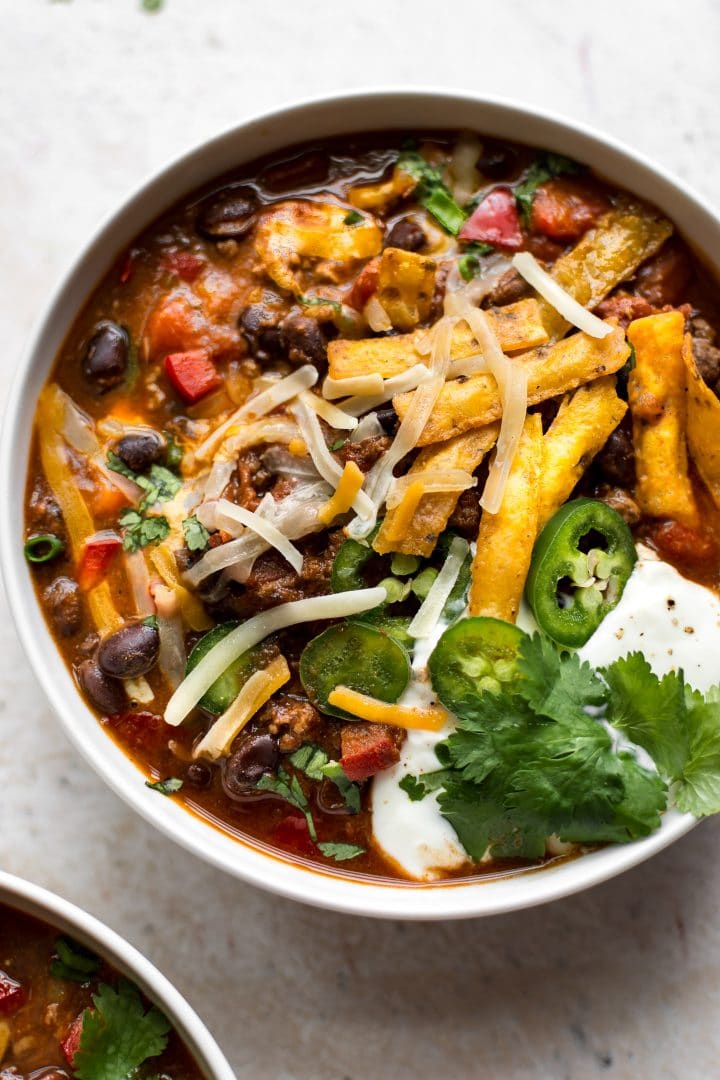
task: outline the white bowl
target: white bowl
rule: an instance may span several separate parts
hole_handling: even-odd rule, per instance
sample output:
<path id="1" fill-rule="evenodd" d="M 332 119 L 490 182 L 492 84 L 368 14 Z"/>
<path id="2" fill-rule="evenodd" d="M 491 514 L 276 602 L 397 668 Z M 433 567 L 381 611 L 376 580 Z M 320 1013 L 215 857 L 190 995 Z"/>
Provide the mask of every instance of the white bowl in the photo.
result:
<path id="1" fill-rule="evenodd" d="M 162 1010 L 208 1080 L 235 1080 L 235 1075 L 216 1042 L 198 1016 L 171 983 L 136 949 L 116 933 L 94 917 L 57 895 L 33 883 L 0 871 L 0 903 L 44 921 L 95 952 L 138 986 L 147 997 Z"/>
<path id="2" fill-rule="evenodd" d="M 379 881 L 300 865 L 249 842 L 236 840 L 189 813 L 172 799 L 160 799 L 143 785 L 136 767 L 107 736 L 81 697 L 51 638 L 38 605 L 22 549 L 25 474 L 35 403 L 59 348 L 80 307 L 121 250 L 160 213 L 200 185 L 248 161 L 302 141 L 348 133 L 387 129 L 468 129 L 561 152 L 593 167 L 610 181 L 633 190 L 661 208 L 717 271 L 720 258 L 720 222 L 717 214 L 697 194 L 634 151 L 579 124 L 517 104 L 446 91 L 382 90 L 336 96 L 289 106 L 243 124 L 189 152 L 146 182 L 92 237 L 53 295 L 22 363 L 8 403 L 1 453 L 0 489 L 4 494 L 4 512 L 0 517 L 0 553 L 9 600 L 21 638 L 37 676 L 72 741 L 109 785 L 145 818 L 196 855 L 249 882 L 311 904 L 364 915 L 414 919 L 439 919 L 477 916 L 509 911 L 549 901 L 597 884 L 650 857 L 687 832 L 695 819 L 673 812 L 665 815 L 661 829 L 645 840 L 604 849 L 548 868 L 489 879 L 426 884 Z"/>

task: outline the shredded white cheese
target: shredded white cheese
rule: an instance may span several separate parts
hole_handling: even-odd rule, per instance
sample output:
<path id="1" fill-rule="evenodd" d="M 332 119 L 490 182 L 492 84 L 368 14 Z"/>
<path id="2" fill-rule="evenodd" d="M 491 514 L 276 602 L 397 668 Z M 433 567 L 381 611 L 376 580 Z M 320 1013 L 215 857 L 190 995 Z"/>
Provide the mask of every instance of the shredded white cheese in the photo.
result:
<path id="1" fill-rule="evenodd" d="M 431 635 L 457 580 L 460 570 L 470 548 L 465 540 L 456 536 L 451 542 L 447 558 L 431 587 L 427 596 L 408 627 L 408 633 L 415 638 L 425 638 Z"/>
<path id="2" fill-rule="evenodd" d="M 358 419 L 347 412 L 321 397 L 308 391 L 304 391 L 300 396 L 301 400 L 332 427 L 336 429 L 353 431 L 358 425 Z"/>
<path id="3" fill-rule="evenodd" d="M 478 479 L 465 470 L 449 468 L 444 470 L 426 470 L 419 474 L 408 473 L 403 476 L 394 479 L 386 499 L 386 505 L 388 509 L 392 509 L 401 503 L 409 486 L 421 480 L 423 493 L 441 493 L 460 492 L 477 486 Z"/>
<path id="4" fill-rule="evenodd" d="M 335 490 L 342 477 L 343 469 L 329 451 L 317 416 L 301 399 L 292 408 L 302 437 L 319 474 Z M 360 490 L 353 503 L 353 509 L 363 519 L 373 517 L 374 507 L 366 493 Z"/>
<path id="5" fill-rule="evenodd" d="M 303 599 L 287 603 L 257 614 L 234 629 L 215 645 L 186 677 L 169 700 L 165 713 L 165 721 L 172 726 L 180 725 L 209 688 L 238 657 L 271 634 L 287 627 L 317 620 L 343 618 L 374 608 L 386 600 L 386 590 L 381 587 Z"/>
<path id="6" fill-rule="evenodd" d="M 354 416 L 358 416 L 392 399 L 395 395 L 412 390 L 432 377 L 432 373 L 425 364 L 416 364 L 405 371 L 383 381 L 382 393 L 371 395 L 359 395 L 351 397 L 342 402 L 343 411 Z"/>
<path id="7" fill-rule="evenodd" d="M 381 374 L 373 373 L 364 375 L 352 376 L 347 378 L 337 379 L 327 376 L 324 381 L 322 389 L 323 396 L 327 399 L 338 399 L 350 395 L 365 395 L 369 396 L 382 394 L 383 388 L 383 380 Z"/>
<path id="8" fill-rule="evenodd" d="M 215 503 L 216 525 L 222 526 L 222 519 L 227 518 L 231 522 L 242 525 L 266 541 L 268 545 L 275 548 L 292 567 L 297 573 L 301 573 L 303 564 L 303 555 L 280 530 L 265 517 L 261 516 L 258 512 L 249 510 L 225 499 L 220 499 Z M 218 515 L 221 519 L 218 523 Z M 270 494 L 268 498 L 273 499 Z"/>
<path id="9" fill-rule="evenodd" d="M 612 332 L 612 327 L 587 310 L 566 291 L 540 265 L 530 252 L 519 252 L 513 256 L 512 265 L 523 278 L 567 321 L 593 338 L 603 338 Z"/>

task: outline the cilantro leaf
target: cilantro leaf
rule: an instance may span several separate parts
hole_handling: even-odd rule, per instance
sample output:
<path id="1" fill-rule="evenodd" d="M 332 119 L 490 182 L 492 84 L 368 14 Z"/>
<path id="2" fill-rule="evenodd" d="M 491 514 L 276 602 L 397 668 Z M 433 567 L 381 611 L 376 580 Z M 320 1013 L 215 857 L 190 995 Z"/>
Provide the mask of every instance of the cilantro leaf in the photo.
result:
<path id="1" fill-rule="evenodd" d="M 520 679 L 519 692 L 536 713 L 562 723 L 570 723 L 588 706 L 600 706 L 604 703 L 606 692 L 604 685 L 589 664 L 580 661 L 576 654 L 563 654 L 546 638 L 536 633 L 531 637 L 525 636 L 520 645 L 518 661 L 518 671 Z"/>
<path id="2" fill-rule="evenodd" d="M 342 304 L 338 301 L 329 298 L 318 296 L 312 297 L 302 294 L 296 297 L 299 304 L 304 307 L 330 307 L 336 313 L 342 312 Z"/>
<path id="3" fill-rule="evenodd" d="M 180 790 L 183 785 L 183 781 L 175 777 L 171 777 L 155 782 L 146 781 L 145 786 L 162 794 L 168 796 Z"/>
<path id="4" fill-rule="evenodd" d="M 429 794 L 441 788 L 452 775 L 448 770 L 436 770 L 436 771 L 415 776 L 407 774 L 399 781 L 398 785 L 408 796 L 410 800 L 414 802 L 421 801 Z"/>
<path id="5" fill-rule="evenodd" d="M 310 836 L 313 841 L 317 842 L 317 833 L 307 799 L 298 779 L 294 774 L 291 778 L 281 767 L 276 776 L 264 773 L 256 783 L 257 788 L 271 792 L 275 794 L 303 813 L 306 819 Z"/>
<path id="6" fill-rule="evenodd" d="M 675 802 L 680 809 L 700 817 L 720 811 L 720 705 L 717 700 L 693 705 L 689 714 L 691 733 L 689 753 L 680 778 L 674 789 Z"/>
<path id="7" fill-rule="evenodd" d="M 154 1006 L 147 1010 L 137 989 L 128 981 L 120 980 L 117 989 L 102 983 L 93 998 L 94 1008 L 84 1011 L 79 1047 L 74 1058 L 74 1075 L 80 1080 L 129 1080 L 140 1066 L 149 1059 L 160 1055 L 166 1047 L 170 1024 L 162 1013 Z"/>
<path id="8" fill-rule="evenodd" d="M 417 150 L 406 150 L 398 157 L 397 166 L 418 182 L 414 194 L 420 204 L 431 213 L 445 230 L 453 235 L 458 235 L 467 215 L 455 201 L 443 182 L 441 171 L 427 162 Z"/>
<path id="9" fill-rule="evenodd" d="M 119 523 L 125 530 L 123 541 L 123 547 L 126 551 L 135 552 L 153 543 L 159 543 L 166 538 L 170 531 L 170 524 L 163 515 L 151 515 L 144 518 L 137 510 L 127 510 L 119 517 Z"/>
<path id="10" fill-rule="evenodd" d="M 320 842 L 317 846 L 322 853 L 327 857 L 333 858 L 336 861 L 347 861 L 365 853 L 365 848 L 353 844 L 329 842 Z"/>
<path id="11" fill-rule="evenodd" d="M 182 481 L 177 475 L 165 466 L 153 464 L 147 475 L 136 473 L 126 465 L 115 452 L 109 451 L 107 459 L 108 468 L 130 479 L 142 489 L 145 493 L 138 506 L 139 511 L 143 512 L 156 503 L 172 499 L 182 486 Z"/>
<path id="12" fill-rule="evenodd" d="M 347 441 L 347 438 L 338 438 L 329 446 L 329 450 L 334 452 L 337 451 L 343 447 Z"/>
<path id="13" fill-rule="evenodd" d="M 361 797 L 358 785 L 349 780 L 338 761 L 331 760 L 322 748 L 311 743 L 304 744 L 288 757 L 295 768 L 313 780 L 320 781 L 327 779 L 335 784 L 349 809 L 352 813 L 359 813 L 361 806 Z"/>
<path id="14" fill-rule="evenodd" d="M 305 743 L 289 756 L 290 762 L 299 770 L 313 780 L 322 780 L 324 776 L 322 769 L 328 762 L 328 756 L 322 748 L 310 743 Z"/>
<path id="15" fill-rule="evenodd" d="M 52 961 L 50 967 L 50 974 L 54 977 L 76 982 L 83 984 L 102 967 L 102 961 L 96 955 L 82 946 L 66 938 L 58 938 L 55 944 L 57 958 Z"/>
<path id="16" fill-rule="evenodd" d="M 550 152 L 545 152 L 540 155 L 530 167 L 524 180 L 513 188 L 517 203 L 525 224 L 529 226 L 533 199 L 537 188 L 550 178 L 565 174 L 576 174 L 581 172 L 581 166 L 573 160 L 562 155 Z"/>
<path id="17" fill-rule="evenodd" d="M 360 788 L 348 778 L 339 762 L 335 761 L 329 761 L 321 769 L 323 776 L 332 781 L 338 789 L 348 808 L 354 814 L 359 813 L 361 808 L 361 799 Z"/>
<path id="18" fill-rule="evenodd" d="M 202 524 L 197 517 L 193 515 L 183 520 L 182 525 L 186 545 L 189 551 L 199 551 L 203 550 L 207 547 L 210 535 L 207 529 Z"/>
<path id="19" fill-rule="evenodd" d="M 363 215 L 356 210 L 353 209 L 348 212 L 344 219 L 344 224 L 350 226 L 357 226 L 365 220 Z"/>

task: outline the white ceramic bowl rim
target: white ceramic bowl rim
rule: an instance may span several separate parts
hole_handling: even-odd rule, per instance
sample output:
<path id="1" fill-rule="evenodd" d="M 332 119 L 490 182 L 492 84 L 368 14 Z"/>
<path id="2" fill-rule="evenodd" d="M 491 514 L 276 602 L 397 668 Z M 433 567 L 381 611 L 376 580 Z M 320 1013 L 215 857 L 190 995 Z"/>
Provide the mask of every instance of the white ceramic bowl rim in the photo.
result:
<path id="1" fill-rule="evenodd" d="M 123 248 L 173 202 L 242 163 L 305 141 L 339 134 L 386 129 L 468 129 L 559 151 L 586 163 L 614 182 L 637 192 L 666 212 L 686 237 L 718 272 L 720 257 L 720 220 L 704 199 L 642 155 L 580 123 L 510 101 L 440 89 L 390 88 L 335 95 L 286 106 L 245 122 L 188 152 L 151 177 L 97 230 L 60 282 L 37 326 L 9 396 L 0 454 L 0 489 L 5 493 L 6 513 L 0 516 L 0 553 L 7 592 L 19 634 L 35 672 L 72 742 L 116 793 L 156 827 L 195 854 L 239 878 L 291 898 L 340 911 L 373 916 L 412 919 L 441 919 L 480 916 L 515 910 L 553 900 L 604 881 L 654 855 L 693 827 L 694 818 L 670 811 L 656 834 L 632 844 L 610 847 L 541 870 L 492 879 L 420 885 L 358 879 L 295 864 L 214 829 L 178 804 L 146 789 L 136 768 L 105 734 L 81 698 L 51 638 L 36 600 L 22 550 L 25 468 L 36 398 L 66 333 L 81 305 Z"/>
<path id="2" fill-rule="evenodd" d="M 235 1080 L 235 1075 L 207 1028 L 187 1002 L 160 971 L 125 939 L 87 912 L 59 896 L 33 883 L 0 870 L 0 901 L 10 907 L 44 921 L 94 951 L 139 987 L 165 1014 L 209 1080 Z"/>

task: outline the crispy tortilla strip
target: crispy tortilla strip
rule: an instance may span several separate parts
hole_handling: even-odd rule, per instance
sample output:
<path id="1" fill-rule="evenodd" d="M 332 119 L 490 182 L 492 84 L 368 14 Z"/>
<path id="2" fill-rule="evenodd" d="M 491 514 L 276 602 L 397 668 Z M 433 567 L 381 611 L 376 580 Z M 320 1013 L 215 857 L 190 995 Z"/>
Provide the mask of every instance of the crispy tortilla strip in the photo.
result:
<path id="1" fill-rule="evenodd" d="M 469 598 L 469 614 L 488 616 L 515 623 L 517 617 L 537 533 L 543 459 L 542 421 L 538 413 L 527 417 L 499 511 L 495 515 L 483 511 L 473 564 Z"/>
<path id="2" fill-rule="evenodd" d="M 416 364 L 427 362 L 427 356 L 418 352 L 416 347 L 425 337 L 428 331 L 420 330 L 411 334 L 355 340 L 335 340 L 328 344 L 329 375 L 334 378 L 344 378 L 378 372 L 384 379 L 400 374 Z M 543 324 L 539 302 L 534 299 L 526 299 L 514 304 L 487 311 L 488 321 L 504 352 L 513 352 L 533 348 L 548 342 L 548 335 Z M 465 322 L 460 322 L 453 332 L 451 354 L 453 360 L 463 359 L 479 352 L 479 346 Z"/>
<path id="3" fill-rule="evenodd" d="M 367 185 L 352 186 L 347 193 L 347 199 L 354 206 L 361 210 L 386 211 L 390 205 L 399 199 L 409 195 L 415 188 L 417 181 L 403 170 L 396 167 L 390 179 Z"/>
<path id="4" fill-rule="evenodd" d="M 254 246 L 267 274 L 282 288 L 299 295 L 301 289 L 292 268 L 298 265 L 301 257 L 313 257 L 341 261 L 370 258 L 378 254 L 382 243 L 382 232 L 371 217 L 356 225 L 346 225 L 347 210 L 339 205 L 290 200 L 276 205 L 264 214 L 256 230 Z"/>
<path id="5" fill-rule="evenodd" d="M 612 333 L 601 339 L 591 338 L 583 333 L 577 333 L 553 345 L 539 348 L 513 361 L 526 367 L 528 379 L 528 404 L 532 405 L 619 370 L 627 360 L 630 350 L 621 328 L 615 326 Z M 467 430 L 484 426 L 500 418 L 502 409 L 496 381 L 492 375 L 485 373 L 447 382 L 442 390 L 418 443 L 423 446 L 448 439 Z M 394 397 L 393 404 L 401 420 L 406 414 L 415 391 Z"/>
<path id="6" fill-rule="evenodd" d="M 417 478 L 417 483 L 410 484 L 398 506 L 388 511 L 373 544 L 374 549 L 380 553 L 397 552 L 427 557 L 431 554 L 457 503 L 461 492 L 423 493 L 422 480 L 424 473 L 458 469 L 472 473 L 496 442 L 499 429 L 498 423 L 474 430 L 447 441 L 424 449 L 417 457 L 407 475 Z"/>
<path id="7" fill-rule="evenodd" d="M 698 521 L 698 512 L 688 473 L 686 441 L 686 375 L 683 355 L 684 317 L 678 310 L 634 320 L 628 328 L 628 337 L 635 349 L 635 366 L 628 380 L 629 401 L 632 414 L 637 477 L 635 497 L 642 511 L 649 516 L 672 519 L 693 527 Z"/>
<path id="8" fill-rule="evenodd" d="M 685 365 L 687 382 L 687 442 L 691 457 L 715 504 L 720 509 L 720 402 L 717 397 L 704 381 L 699 372 L 693 355 L 691 335 L 686 334 L 683 343 L 683 357 Z"/>
<path id="9" fill-rule="evenodd" d="M 629 203 L 611 210 L 600 218 L 596 227 L 586 233 L 574 248 L 556 261 L 550 272 L 559 285 L 584 307 L 591 310 L 616 287 L 632 275 L 639 265 L 655 253 L 672 233 L 673 227 L 669 221 L 654 215 L 646 208 L 634 203 Z M 567 332 L 569 325 L 555 309 L 540 299 L 543 321 L 551 340 L 558 340 Z"/>
<path id="10" fill-rule="evenodd" d="M 560 506 L 566 501 L 586 469 L 625 415 L 628 406 L 616 393 L 616 380 L 614 376 L 606 376 L 580 388 L 571 396 L 566 397 L 544 438 L 544 456 L 539 515 L 539 529 L 543 526 Z"/>
<path id="11" fill-rule="evenodd" d="M 380 259 L 378 282 L 376 293 L 377 299 L 387 314 L 394 328 L 404 331 L 410 331 L 429 318 L 435 286 L 436 264 L 435 260 L 426 256 L 396 248 L 385 248 Z"/>

